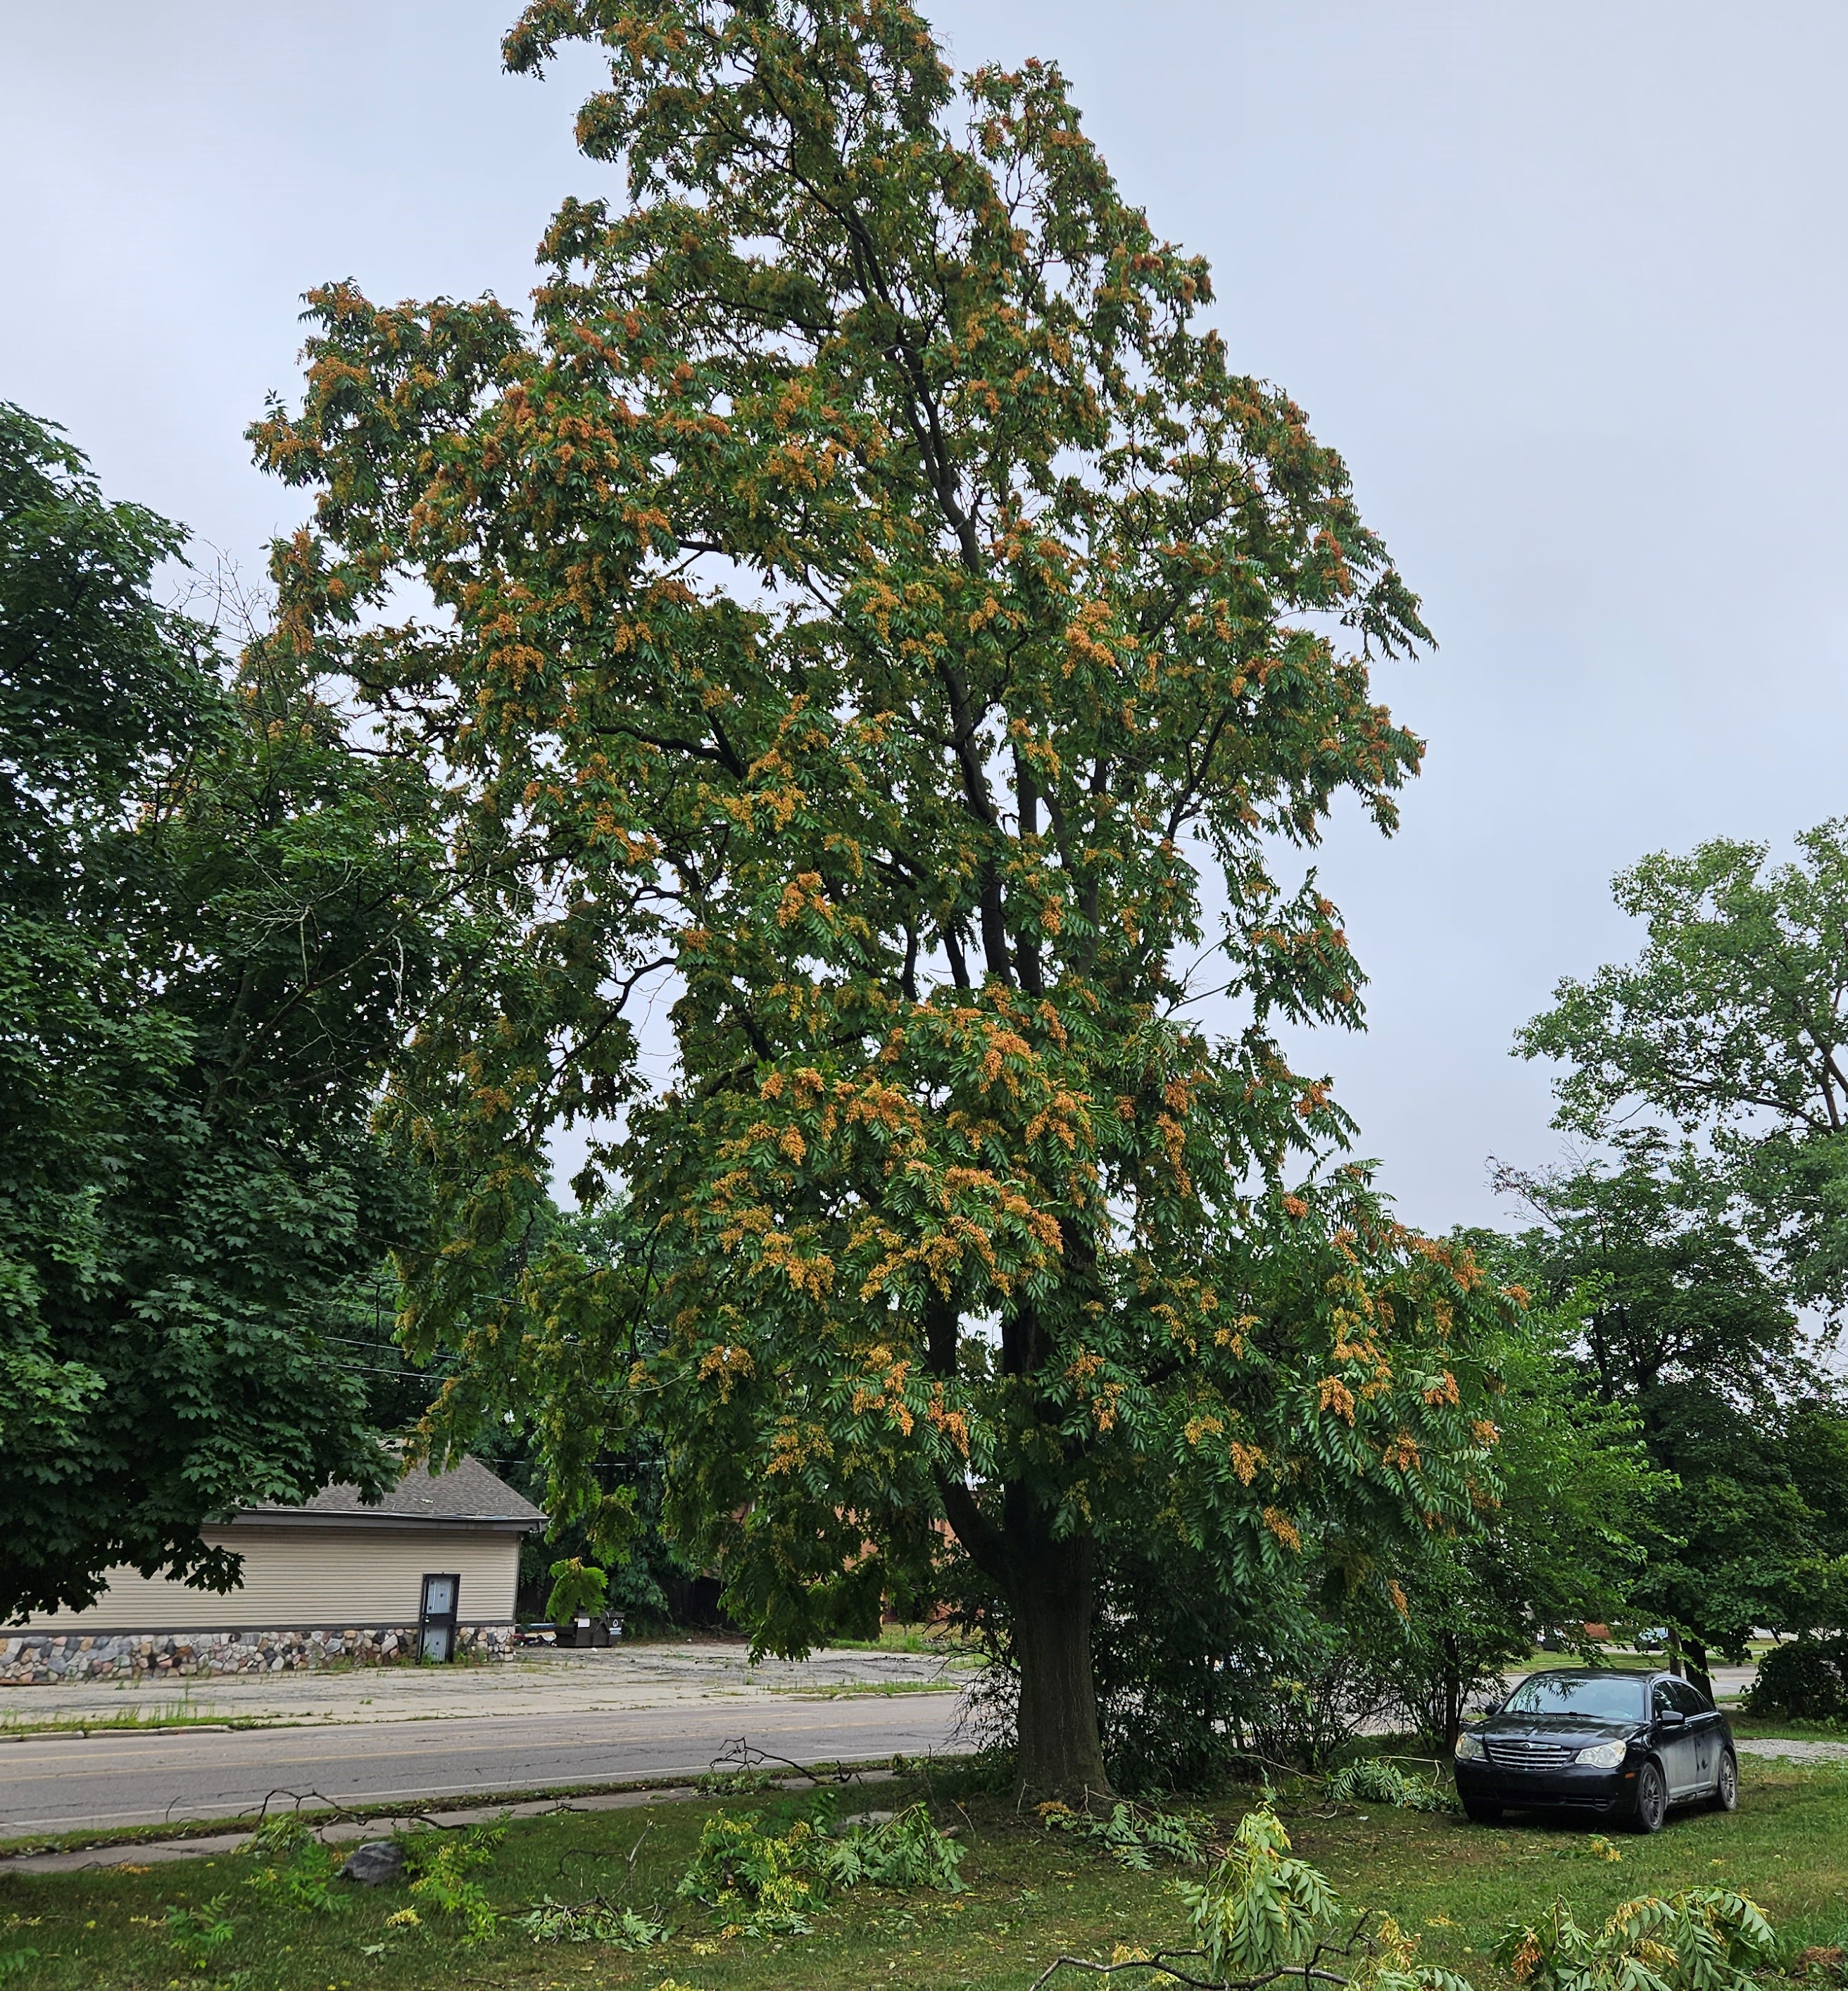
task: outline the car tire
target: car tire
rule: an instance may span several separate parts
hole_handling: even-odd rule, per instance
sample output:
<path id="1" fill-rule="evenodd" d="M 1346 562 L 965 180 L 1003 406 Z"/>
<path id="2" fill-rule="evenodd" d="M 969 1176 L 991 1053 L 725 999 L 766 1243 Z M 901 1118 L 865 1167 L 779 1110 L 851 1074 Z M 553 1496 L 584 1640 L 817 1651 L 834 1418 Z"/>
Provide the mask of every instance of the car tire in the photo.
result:
<path id="1" fill-rule="evenodd" d="M 1629 1823 L 1631 1830 L 1641 1834 L 1652 1834 L 1661 1830 L 1668 1809 L 1666 1780 L 1659 1764 L 1646 1760 L 1638 1771 L 1634 1807 Z"/>
<path id="2" fill-rule="evenodd" d="M 1466 1797 L 1462 1799 L 1463 1809 L 1469 1822 L 1479 1824 L 1494 1824 L 1499 1822 L 1503 1816 L 1503 1806 L 1490 1800 Z"/>
<path id="3" fill-rule="evenodd" d="M 1722 1751 L 1714 1792 L 1709 1802 L 1711 1809 L 1723 1812 L 1730 1812 L 1737 1809 L 1738 1802 L 1738 1778 L 1736 1759 L 1734 1751 L 1728 1748 Z"/>

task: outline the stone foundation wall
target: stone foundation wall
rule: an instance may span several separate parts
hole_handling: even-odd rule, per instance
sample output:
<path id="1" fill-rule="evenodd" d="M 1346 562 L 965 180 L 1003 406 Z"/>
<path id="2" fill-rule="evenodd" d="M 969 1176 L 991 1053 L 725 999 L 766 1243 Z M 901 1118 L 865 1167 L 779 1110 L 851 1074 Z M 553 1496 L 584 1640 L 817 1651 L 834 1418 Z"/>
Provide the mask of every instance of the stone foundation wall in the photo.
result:
<path id="1" fill-rule="evenodd" d="M 230 1676 L 317 1669 L 334 1663 L 367 1665 L 413 1663 L 419 1638 L 414 1626 L 334 1630 L 63 1635 L 32 1632 L 0 1637 L 0 1686 L 20 1686 L 95 1679 Z M 458 1627 L 457 1658 L 499 1659 L 514 1649 L 511 1626 Z"/>

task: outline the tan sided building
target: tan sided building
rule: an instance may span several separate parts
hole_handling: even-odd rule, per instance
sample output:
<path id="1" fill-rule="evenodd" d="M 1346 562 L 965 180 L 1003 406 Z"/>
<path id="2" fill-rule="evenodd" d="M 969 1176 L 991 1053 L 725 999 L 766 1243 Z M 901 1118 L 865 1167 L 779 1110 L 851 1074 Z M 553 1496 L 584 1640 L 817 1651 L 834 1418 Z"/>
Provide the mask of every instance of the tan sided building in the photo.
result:
<path id="1" fill-rule="evenodd" d="M 525 1535 L 546 1525 L 545 1513 L 474 1458 L 440 1475 L 413 1468 L 377 1506 L 363 1506 L 352 1486 L 332 1486 L 301 1507 L 258 1506 L 202 1531 L 207 1542 L 233 1549 L 243 1557 L 241 1587 L 225 1595 L 118 1568 L 94 1606 L 36 1618 L 0 1635 L 0 1684 L 157 1673 L 220 1673 L 508 1650 L 512 1642 L 519 1550 Z"/>

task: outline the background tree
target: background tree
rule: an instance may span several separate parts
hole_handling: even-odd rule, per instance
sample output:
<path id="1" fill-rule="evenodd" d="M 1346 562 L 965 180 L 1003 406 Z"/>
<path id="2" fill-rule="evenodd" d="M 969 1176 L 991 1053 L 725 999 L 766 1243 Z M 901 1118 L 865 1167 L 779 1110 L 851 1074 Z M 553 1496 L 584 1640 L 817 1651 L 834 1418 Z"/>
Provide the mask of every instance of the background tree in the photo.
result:
<path id="1" fill-rule="evenodd" d="M 1641 1622 L 1669 1626 L 1697 1676 L 1706 1679 L 1710 1647 L 1741 1657 L 1754 1625 L 1811 1623 L 1800 1601 L 1819 1568 L 1848 1549 L 1830 1469 L 1848 1431 L 1795 1314 L 1739 1227 L 1727 1171 L 1710 1159 L 1645 1132 L 1622 1139 L 1614 1166 L 1597 1162 L 1540 1176 L 1502 1171 L 1503 1187 L 1520 1196 L 1541 1223 L 1516 1241 L 1513 1257 L 1545 1303 L 1576 1309 L 1583 1321 L 1576 1349 L 1587 1394 L 1632 1414 L 1662 1481 L 1642 1539 L 1649 1553 L 1633 1588 L 1631 1611 Z"/>
<path id="2" fill-rule="evenodd" d="M 393 1471 L 366 1427 L 359 1378 L 339 1369 L 325 1343 L 359 1278 L 423 1217 L 414 1186 L 368 1125 L 384 1060 L 398 1044 L 405 1002 L 431 975 L 430 846 L 413 829 L 421 771 L 359 754 L 295 663 L 259 646 L 226 692 L 211 631 L 155 602 L 152 575 L 182 548 L 179 530 L 135 506 L 105 502 L 80 457 L 55 431 L 12 408 L 0 408 L 0 1618 L 92 1601 L 104 1570 L 117 1562 L 226 1588 L 238 1558 L 203 1545 L 200 1523 L 245 1502 L 304 1499 L 335 1477 L 377 1488 Z"/>
<path id="3" fill-rule="evenodd" d="M 606 1606 L 633 1628 L 669 1622 L 709 1625 L 720 1619 L 716 1584 L 703 1568 L 676 1553 L 666 1513 L 666 1463 L 659 1435 L 625 1414 L 609 1417 L 609 1364 L 659 1353 L 665 1340 L 662 1324 L 639 1304 L 634 1265 L 648 1258 L 651 1242 L 621 1198 L 607 1198 L 595 1212 L 562 1212 L 546 1198 L 527 1206 L 516 1246 L 505 1254 L 505 1278 L 477 1302 L 473 1323 L 454 1336 L 461 1350 L 436 1344 L 430 1366 L 406 1365 L 420 1387 L 420 1417 L 441 1394 L 445 1424 L 481 1434 L 475 1450 L 546 1511 L 551 1523 L 543 1541 L 529 1537 L 521 1549 L 520 1607 L 536 1615 L 550 1615 L 551 1564 L 561 1559 L 606 1567 Z M 620 1356 L 609 1352 L 611 1329 L 621 1337 Z"/>
<path id="4" fill-rule="evenodd" d="M 1703 1136 L 1728 1167 L 1752 1214 L 1755 1235 L 1782 1263 L 1796 1298 L 1834 1313 L 1848 1298 L 1848 820 L 1836 819 L 1799 836 L 1795 862 L 1768 868 L 1765 846 L 1717 839 L 1684 856 L 1655 853 L 1613 881 L 1618 905 L 1647 923 L 1648 941 L 1634 963 L 1602 967 L 1587 982 L 1562 979 L 1552 1006 L 1516 1034 L 1520 1055 L 1560 1060 L 1558 1125 L 1600 1138 L 1619 1114 L 1652 1111 L 1689 1135 Z"/>
<path id="5" fill-rule="evenodd" d="M 315 529 L 278 552 L 285 628 L 365 686 L 388 737 L 441 757 L 456 860 L 483 917 L 522 936 L 438 1009 L 401 1076 L 396 1125 L 444 1186 L 431 1251 L 408 1261 L 414 1345 L 452 1339 L 465 1358 L 434 1442 L 463 1442 L 502 1380 L 565 1399 L 551 1426 L 609 1442 L 645 1420 L 665 1445 L 669 1521 L 764 1644 L 793 1651 L 927 1571 L 942 1515 L 1007 1611 L 1020 1666 L 1023 1778 L 1036 1788 L 1102 1786 L 1089 1640 L 1100 1533 L 1158 1489 L 1178 1530 L 1252 1571 L 1298 1554 L 1304 1513 L 1346 1499 L 1359 1527 L 1463 1515 L 1489 1465 L 1475 1326 L 1496 1303 L 1471 1259 L 1387 1222 L 1353 1174 L 1286 1193 L 1285 1169 L 1345 1132 L 1325 1086 L 1288 1069 L 1277 1023 L 1354 1020 L 1359 976 L 1327 899 L 1272 877 L 1270 853 L 1309 840 L 1344 791 L 1386 826 L 1420 749 L 1371 698 L 1366 659 L 1421 638 L 1414 601 L 1353 506 L 1346 472 L 1281 393 L 1237 373 L 1199 318 L 1210 281 L 1121 199 L 1050 66 L 953 77 L 922 19 L 904 4 L 543 0 L 509 38 L 509 64 L 535 71 L 567 39 L 601 45 L 611 77 L 578 121 L 585 151 L 626 167 L 629 206 L 567 202 L 550 231 L 530 333 L 495 304 L 376 308 L 348 284 L 315 292 L 306 400 L 254 431 L 264 461 L 318 495 Z M 616 1273 L 534 1233 L 547 1131 L 583 1115 L 595 1122 L 580 1195 L 621 1183 L 643 1244 Z M 639 1056 L 635 1017 L 664 985 L 673 1037 L 665 1070 Z M 384 620 L 406 575 L 441 611 L 410 625 Z M 1235 1021 L 1215 1040 L 1186 1006 L 1217 989 Z M 628 1503 L 591 1486 L 586 1513 L 620 1530 Z M 520 1305 L 482 1310 L 513 1265 Z M 1226 908 L 1209 939 L 1202 873 Z"/>
<path id="6" fill-rule="evenodd" d="M 1798 1400 L 1786 1408 L 1783 1421 L 1782 1462 L 1812 1521 L 1815 1554 L 1797 1560 L 1772 1620 L 1780 1629 L 1802 1632 L 1820 1629 L 1848 1633 L 1848 1407 L 1838 1378 L 1825 1390 Z"/>

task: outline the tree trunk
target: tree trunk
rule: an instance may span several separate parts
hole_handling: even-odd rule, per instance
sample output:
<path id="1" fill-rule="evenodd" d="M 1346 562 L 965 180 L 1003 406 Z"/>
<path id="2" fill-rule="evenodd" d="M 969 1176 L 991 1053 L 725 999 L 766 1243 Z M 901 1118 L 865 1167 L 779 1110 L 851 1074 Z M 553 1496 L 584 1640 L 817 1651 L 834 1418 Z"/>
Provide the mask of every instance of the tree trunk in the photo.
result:
<path id="1" fill-rule="evenodd" d="M 1454 1632 L 1442 1633 L 1439 1643 L 1444 1656 L 1443 1681 L 1444 1703 L 1444 1745 L 1447 1751 L 1454 1751 L 1461 1732 L 1462 1702 L 1460 1642 Z"/>
<path id="2" fill-rule="evenodd" d="M 1022 1797 L 1076 1799 L 1111 1794 L 1101 1751 L 1091 1642 L 1095 1544 L 1087 1538 L 1055 1539 L 1050 1516 L 1030 1486 L 1016 1482 L 1003 1486 L 999 1518 L 983 1509 L 965 1482 L 940 1475 L 938 1483 L 946 1516 L 977 1569 L 1005 1596 L 1020 1684 L 1017 1716 L 1018 1788 Z"/>
<path id="3" fill-rule="evenodd" d="M 1690 1636 L 1685 1645 L 1685 1676 L 1711 1700 L 1714 1697 L 1707 1647 L 1702 1643 Z"/>
<path id="4" fill-rule="evenodd" d="M 1101 1753 L 1090 1641 L 1093 1597 L 1091 1544 L 1084 1541 L 1052 1541 L 1041 1530 L 1009 1529 L 1009 1588 L 1020 1686 L 1018 1717 L 1019 1785 L 1023 1795 L 1081 1801 L 1086 1795 L 1110 1794 Z"/>

